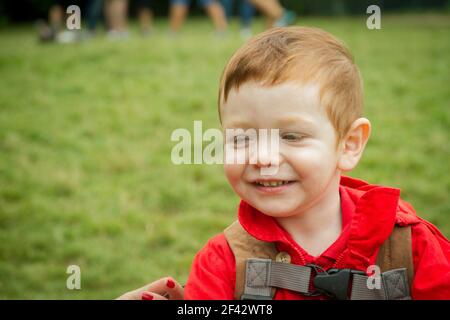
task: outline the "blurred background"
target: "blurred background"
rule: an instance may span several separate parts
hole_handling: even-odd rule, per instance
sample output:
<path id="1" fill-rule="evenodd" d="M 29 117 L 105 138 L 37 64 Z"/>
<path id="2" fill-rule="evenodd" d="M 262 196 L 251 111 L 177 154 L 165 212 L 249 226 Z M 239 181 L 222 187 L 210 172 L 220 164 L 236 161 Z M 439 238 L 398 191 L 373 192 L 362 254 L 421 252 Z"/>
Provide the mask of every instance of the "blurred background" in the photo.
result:
<path id="1" fill-rule="evenodd" d="M 216 104 L 219 76 L 229 57 L 247 38 L 275 25 L 296 24 L 323 28 L 343 40 L 353 53 L 362 72 L 365 84 L 365 114 L 373 123 L 373 133 L 360 166 L 351 175 L 371 182 L 401 188 L 403 198 L 411 203 L 420 215 L 439 227 L 445 236 L 450 237 L 449 127 L 450 123 L 450 0 L 374 1 L 315 1 L 285 0 L 264 9 L 261 4 L 244 1 L 221 2 L 193 1 L 191 5 L 160 0 L 146 1 L 107 0 L 103 1 L 28 1 L 0 1 L 0 298 L 105 299 L 110 299 L 162 276 L 171 275 L 185 283 L 194 254 L 214 235 L 220 232 L 234 220 L 239 199 L 228 185 L 220 165 L 173 165 L 170 156 L 174 143 L 169 139 L 174 129 L 185 128 L 193 132 L 193 120 L 203 120 L 203 130 L 219 127 Z M 80 5 L 82 21 L 81 30 L 67 31 L 65 9 L 72 4 Z M 366 8 L 371 3 L 381 7 L 381 30 L 368 30 Z M 78 265 L 81 270 L 81 290 L 67 290 L 68 265 Z"/>

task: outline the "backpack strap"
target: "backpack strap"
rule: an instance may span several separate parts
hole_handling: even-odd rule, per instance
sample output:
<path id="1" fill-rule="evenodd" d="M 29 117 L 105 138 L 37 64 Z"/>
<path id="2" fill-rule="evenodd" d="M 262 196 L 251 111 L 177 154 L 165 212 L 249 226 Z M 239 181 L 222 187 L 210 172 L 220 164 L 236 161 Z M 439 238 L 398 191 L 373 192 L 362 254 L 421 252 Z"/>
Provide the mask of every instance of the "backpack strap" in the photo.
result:
<path id="1" fill-rule="evenodd" d="M 414 274 L 412 254 L 411 226 L 404 227 L 395 226 L 389 237 L 380 247 L 376 262 L 382 272 L 384 289 L 378 291 L 366 290 L 367 275 L 353 275 L 353 285 L 356 290 L 352 294 L 352 299 L 387 299 L 408 298 Z M 275 262 L 278 252 L 274 243 L 261 241 L 248 234 L 237 220 L 223 232 L 235 257 L 236 265 L 235 299 L 240 300 L 248 288 L 248 281 L 254 282 L 261 280 L 254 277 L 261 277 L 261 270 L 270 270 L 270 265 L 277 265 L 282 268 L 276 274 L 287 274 L 292 281 L 296 274 L 301 278 L 305 277 L 305 266 L 288 265 Z M 258 297 L 264 296 L 269 299 L 274 296 L 276 288 L 272 287 L 269 291 L 265 289 L 261 291 L 257 290 L 254 296 L 248 297 L 252 299 L 259 299 Z M 267 288 L 267 279 L 262 279 L 263 283 L 260 288 Z M 404 279 L 404 285 L 398 284 L 400 279 Z M 252 279 L 246 279 L 247 274 L 252 274 Z M 398 290 L 400 285 L 402 289 L 400 293 Z M 259 266 L 265 267 L 258 271 Z M 289 286 L 283 285 L 281 287 L 289 288 Z M 301 293 L 302 291 L 293 289 Z M 255 270 L 246 270 L 250 268 Z"/>
<path id="2" fill-rule="evenodd" d="M 396 224 L 388 239 L 381 245 L 377 258 L 376 263 L 380 268 L 381 272 L 385 272 L 394 269 L 406 268 L 408 282 L 411 289 L 414 276 L 414 267 L 412 253 L 411 226 L 406 226 L 402 227 L 397 225 Z"/>
<path id="3" fill-rule="evenodd" d="M 261 241 L 248 234 L 238 221 L 236 221 L 224 230 L 224 234 L 230 247 L 234 254 L 236 263 L 236 273 L 235 296 L 235 300 L 240 300 L 244 291 L 246 270 L 246 260 L 252 258 L 258 258 L 275 260 L 276 256 L 278 252 L 274 243 Z M 272 290 L 272 297 L 275 292 L 275 287 Z"/>
<path id="4" fill-rule="evenodd" d="M 407 226 L 403 227 L 395 225 L 390 235 L 380 247 L 375 264 L 379 267 L 381 276 L 378 280 L 378 285 L 373 287 L 375 279 L 364 275 L 354 275 L 352 281 L 352 288 L 350 300 L 407 300 L 411 299 L 411 290 L 414 274 L 414 270 L 412 254 L 411 227 Z"/>

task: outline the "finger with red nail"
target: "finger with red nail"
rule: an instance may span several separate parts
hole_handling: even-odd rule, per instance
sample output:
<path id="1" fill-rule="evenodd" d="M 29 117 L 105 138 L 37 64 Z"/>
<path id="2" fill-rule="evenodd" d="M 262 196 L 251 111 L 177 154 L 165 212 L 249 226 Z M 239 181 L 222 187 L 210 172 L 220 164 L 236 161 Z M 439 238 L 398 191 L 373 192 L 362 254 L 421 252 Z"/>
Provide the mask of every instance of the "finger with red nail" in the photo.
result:
<path id="1" fill-rule="evenodd" d="M 182 286 L 171 277 L 165 277 L 149 284 L 149 285 L 143 287 L 129 292 L 124 294 L 116 299 L 125 300 L 182 300 L 184 296 L 184 290 Z"/>

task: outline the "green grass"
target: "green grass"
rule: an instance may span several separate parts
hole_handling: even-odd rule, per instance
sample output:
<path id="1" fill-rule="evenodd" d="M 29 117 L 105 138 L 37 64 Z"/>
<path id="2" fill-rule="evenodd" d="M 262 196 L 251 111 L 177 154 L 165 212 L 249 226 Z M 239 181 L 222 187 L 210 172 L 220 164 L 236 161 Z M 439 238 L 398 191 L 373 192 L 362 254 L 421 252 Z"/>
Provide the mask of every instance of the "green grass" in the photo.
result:
<path id="1" fill-rule="evenodd" d="M 219 127 L 216 105 L 218 78 L 228 58 L 241 44 L 235 24 L 227 38 L 218 39 L 213 36 L 210 24 L 205 20 L 190 20 L 182 37 L 168 37 L 166 21 L 158 21 L 154 36 L 143 39 L 135 34 L 129 41 L 112 42 L 102 38 L 75 45 L 38 45 L 30 26 L 0 30 L 0 298 L 58 298 L 69 299 L 92 298 L 109 299 L 162 276 L 172 275 L 182 282 L 186 280 L 194 254 L 207 240 L 234 220 L 238 199 L 227 184 L 221 166 L 173 166 L 170 161 L 171 133 L 176 128 L 193 129 L 193 120 L 203 120 L 203 128 Z M 365 78 L 366 116 L 370 118 L 374 127 L 372 137 L 360 166 L 352 175 L 377 183 L 401 188 L 403 197 L 414 205 L 420 215 L 437 225 L 446 236 L 450 236 L 449 159 L 450 94 L 448 89 L 450 64 L 449 15 L 401 15 L 383 17 L 381 31 L 370 31 L 365 28 L 365 18 L 331 18 L 301 19 L 302 24 L 322 27 L 344 40 L 353 52 Z M 66 290 L 66 269 L 71 263 L 81 266 L 81 290 Z M 254 31 L 261 31 L 263 23 L 257 22 Z"/>

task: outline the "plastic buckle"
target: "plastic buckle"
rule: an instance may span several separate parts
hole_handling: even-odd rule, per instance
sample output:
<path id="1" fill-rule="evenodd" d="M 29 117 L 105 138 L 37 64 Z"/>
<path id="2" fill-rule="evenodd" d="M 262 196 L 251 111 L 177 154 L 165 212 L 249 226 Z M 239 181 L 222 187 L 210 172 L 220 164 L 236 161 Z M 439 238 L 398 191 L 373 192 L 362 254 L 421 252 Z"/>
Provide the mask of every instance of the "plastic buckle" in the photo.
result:
<path id="1" fill-rule="evenodd" d="M 317 265 L 313 264 L 308 264 L 305 266 L 309 267 L 315 272 L 316 276 L 319 274 L 327 274 L 327 271 L 321 267 Z M 324 294 L 324 292 L 316 289 L 315 287 L 315 290 L 312 291 L 307 293 L 302 293 L 302 295 L 310 297 L 315 297 Z"/>
<path id="2" fill-rule="evenodd" d="M 330 269 L 328 271 L 316 274 L 313 283 L 316 290 L 333 298 L 340 300 L 344 300 L 348 299 L 350 280 L 351 275 L 358 274 L 365 275 L 365 273 L 361 271 L 352 269 Z"/>

